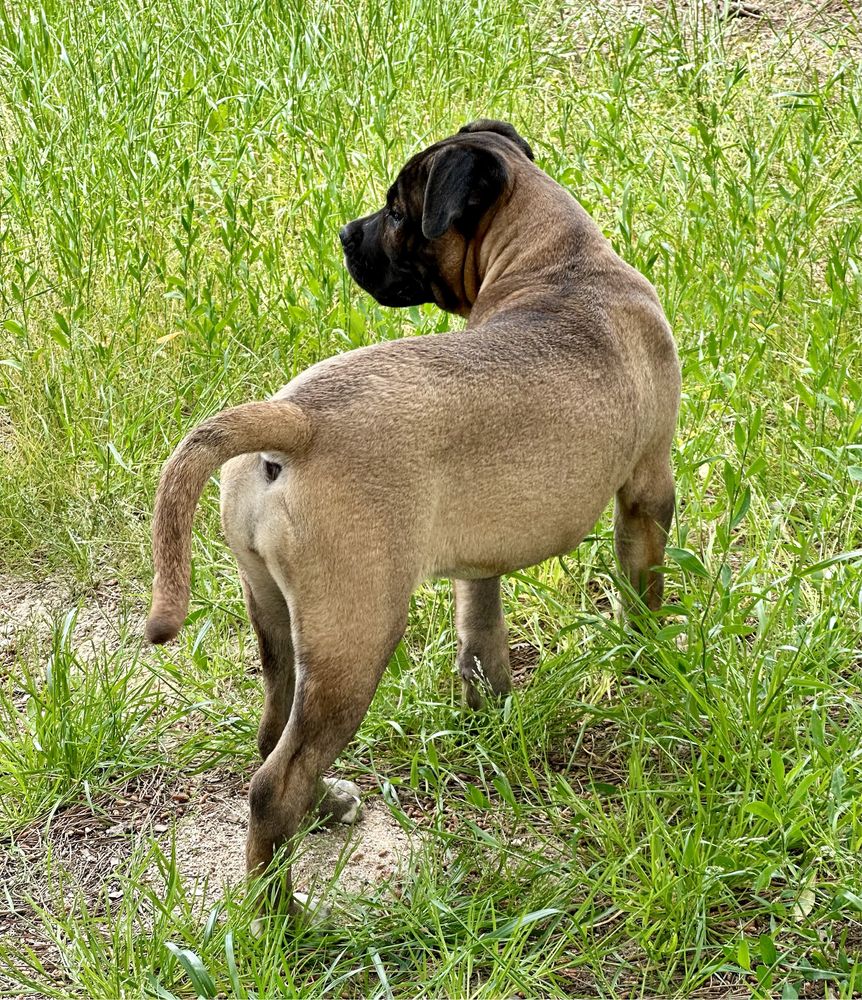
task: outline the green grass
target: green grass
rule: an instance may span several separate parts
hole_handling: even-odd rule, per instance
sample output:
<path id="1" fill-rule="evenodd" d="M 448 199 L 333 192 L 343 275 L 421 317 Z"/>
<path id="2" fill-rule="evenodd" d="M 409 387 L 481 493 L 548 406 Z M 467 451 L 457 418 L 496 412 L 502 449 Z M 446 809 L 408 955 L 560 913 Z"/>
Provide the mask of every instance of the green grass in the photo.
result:
<path id="1" fill-rule="evenodd" d="M 853 996 L 862 991 L 862 639 L 862 348 L 862 71 L 862 26 L 850 7 L 807 28 L 715 20 L 696 7 L 664 2 L 640 25 L 612 8 L 600 14 L 546 0 L 354 0 L 304 5 L 296 0 L 10 2 L 0 10 L 0 531 L 6 574 L 68 580 L 83 602 L 106 580 L 120 580 L 119 643 L 84 659 L 74 650 L 64 612 L 47 638 L 26 621 L 0 680 L 0 823 L 10 858 L 30 831 L 155 767 L 179 777 L 227 762 L 239 774 L 251 767 L 260 697 L 236 573 L 218 534 L 216 489 L 208 490 L 197 519 L 191 623 L 167 653 L 143 650 L 137 637 L 148 588 L 148 524 L 159 466 L 185 431 L 220 407 L 265 396 L 316 359 L 377 340 L 453 328 L 458 322 L 430 308 L 385 311 L 348 281 L 336 229 L 377 203 L 405 157 L 479 115 L 511 119 L 535 147 L 539 163 L 581 199 L 623 256 L 655 282 L 680 346 L 685 386 L 675 452 L 679 505 L 668 566 L 668 615 L 637 640 L 610 620 L 605 603 L 616 576 L 607 516 L 575 554 L 508 579 L 505 595 L 513 639 L 537 647 L 538 669 L 501 712 L 470 718 L 459 710 L 448 583 L 429 584 L 416 595 L 408 633 L 340 770 L 364 780 L 402 799 L 414 792 L 436 805 L 400 894 L 349 895 L 328 924 L 254 940 L 242 894 L 228 895 L 213 916 L 201 908 L 164 840 L 144 837 L 111 875 L 123 892 L 83 893 L 50 855 L 31 858 L 29 927 L 61 946 L 51 962 L 20 933 L 0 937 L 0 988 L 54 997 L 177 996 L 675 996 L 749 989 L 757 996 Z M 164 892 L 143 874 L 163 870 Z"/>

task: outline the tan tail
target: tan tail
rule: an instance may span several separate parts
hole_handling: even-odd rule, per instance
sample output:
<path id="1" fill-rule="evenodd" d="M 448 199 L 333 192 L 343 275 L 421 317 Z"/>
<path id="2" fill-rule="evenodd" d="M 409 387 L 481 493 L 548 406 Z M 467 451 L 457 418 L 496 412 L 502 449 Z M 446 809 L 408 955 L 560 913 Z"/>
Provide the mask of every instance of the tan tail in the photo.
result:
<path id="1" fill-rule="evenodd" d="M 153 557 L 155 574 L 151 609 L 146 626 L 146 636 L 151 643 L 161 644 L 175 637 L 183 624 L 188 610 L 189 592 L 191 534 L 194 513 L 205 484 L 213 472 L 232 457 L 251 452 L 274 451 L 297 456 L 311 439 L 311 428 L 307 415 L 296 405 L 286 401 L 272 400 L 245 404 L 224 411 L 203 422 L 186 436 L 173 453 L 162 471 L 156 498 L 153 525 Z"/>

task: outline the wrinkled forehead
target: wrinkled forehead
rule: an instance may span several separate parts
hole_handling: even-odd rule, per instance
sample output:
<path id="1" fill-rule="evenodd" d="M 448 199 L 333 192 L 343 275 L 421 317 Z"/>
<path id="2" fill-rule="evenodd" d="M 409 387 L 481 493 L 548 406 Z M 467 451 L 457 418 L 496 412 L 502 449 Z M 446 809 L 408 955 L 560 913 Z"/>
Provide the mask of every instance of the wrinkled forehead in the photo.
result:
<path id="1" fill-rule="evenodd" d="M 386 195 L 386 204 L 390 205 L 397 201 L 400 205 L 410 205 L 417 199 L 421 201 L 430 168 L 431 157 L 430 150 L 425 150 L 411 158 L 401 169 L 389 188 Z"/>

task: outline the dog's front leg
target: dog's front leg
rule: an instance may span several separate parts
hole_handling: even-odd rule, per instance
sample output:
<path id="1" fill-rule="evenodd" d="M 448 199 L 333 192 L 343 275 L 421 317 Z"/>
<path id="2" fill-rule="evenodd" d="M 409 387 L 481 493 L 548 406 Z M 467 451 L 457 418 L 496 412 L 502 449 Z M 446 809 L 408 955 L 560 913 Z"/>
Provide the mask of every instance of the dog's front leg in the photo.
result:
<path id="1" fill-rule="evenodd" d="M 498 696 L 508 693 L 512 686 L 507 631 L 502 608 L 499 577 L 474 580 L 454 580 L 455 608 L 455 619 L 458 642 L 457 664 L 462 681 L 464 702 L 474 709 L 482 708 L 486 692 Z"/>

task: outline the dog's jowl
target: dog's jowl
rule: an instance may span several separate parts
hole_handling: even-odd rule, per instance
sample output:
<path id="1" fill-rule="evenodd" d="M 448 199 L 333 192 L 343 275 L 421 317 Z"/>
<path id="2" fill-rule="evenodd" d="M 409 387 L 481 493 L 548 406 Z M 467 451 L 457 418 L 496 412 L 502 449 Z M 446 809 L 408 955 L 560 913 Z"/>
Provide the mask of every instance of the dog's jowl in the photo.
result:
<path id="1" fill-rule="evenodd" d="M 262 872 L 311 807 L 348 820 L 359 812 L 355 786 L 321 777 L 358 729 L 406 623 L 411 592 L 427 577 L 454 579 L 459 666 L 466 701 L 473 707 L 511 687 L 507 639 L 500 598 L 500 575 L 574 549 L 615 496 L 615 545 L 628 592 L 653 611 L 662 603 L 660 564 L 674 507 L 674 488 L 669 456 L 680 394 L 680 367 L 670 331 L 651 283 L 617 256 L 580 204 L 534 164 L 531 148 L 508 124 L 483 119 L 423 151 L 404 165 L 379 211 L 345 225 L 340 234 L 348 269 L 359 285 L 385 306 L 431 303 L 469 318 L 463 331 L 383 342 L 319 362 L 269 399 L 217 413 L 186 436 L 164 468 L 156 502 L 153 537 L 156 577 L 147 634 L 154 643 L 175 637 L 188 611 L 191 525 L 195 507 L 208 476 L 222 464 L 222 517 L 225 536 L 238 562 L 249 615 L 258 637 L 267 696 L 257 740 L 264 761 L 251 782 L 248 872 Z"/>

